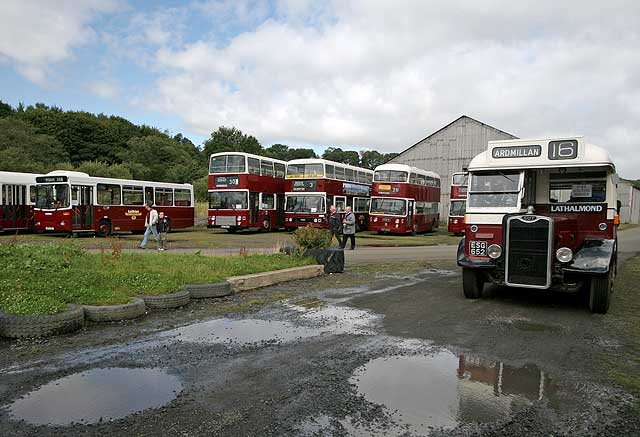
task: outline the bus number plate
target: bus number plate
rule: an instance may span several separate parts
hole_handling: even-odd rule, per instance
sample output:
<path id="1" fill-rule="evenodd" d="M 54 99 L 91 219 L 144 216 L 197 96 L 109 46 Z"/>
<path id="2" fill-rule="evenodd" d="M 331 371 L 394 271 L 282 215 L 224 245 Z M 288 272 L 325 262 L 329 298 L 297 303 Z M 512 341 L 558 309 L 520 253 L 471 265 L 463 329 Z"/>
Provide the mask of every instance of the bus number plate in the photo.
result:
<path id="1" fill-rule="evenodd" d="M 45 230 L 48 231 L 53 231 L 54 229 L 54 227 L 45 227 Z"/>
<path id="2" fill-rule="evenodd" d="M 470 241 L 469 252 L 471 256 L 486 256 L 487 246 L 487 242 L 485 241 Z"/>

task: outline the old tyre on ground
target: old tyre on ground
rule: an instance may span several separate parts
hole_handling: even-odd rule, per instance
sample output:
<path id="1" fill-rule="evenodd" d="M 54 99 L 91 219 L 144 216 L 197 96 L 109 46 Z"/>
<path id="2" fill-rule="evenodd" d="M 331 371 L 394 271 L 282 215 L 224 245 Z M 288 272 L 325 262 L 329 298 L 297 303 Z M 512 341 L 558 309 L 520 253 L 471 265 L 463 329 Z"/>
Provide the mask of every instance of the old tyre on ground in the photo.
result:
<path id="1" fill-rule="evenodd" d="M 109 220 L 105 219 L 101 219 L 98 223 L 96 234 L 97 235 L 101 237 L 106 237 L 110 235 L 111 235 L 112 229 L 111 223 Z"/>
<path id="2" fill-rule="evenodd" d="M 194 284 L 185 286 L 184 290 L 189 292 L 191 298 L 195 299 L 210 298 L 214 298 L 227 296 L 232 293 L 231 287 L 229 283 L 225 281 L 221 282 L 212 284 Z"/>
<path id="3" fill-rule="evenodd" d="M 20 338 L 41 337 L 71 332 L 81 328 L 84 322 L 84 312 L 81 306 L 73 305 L 68 305 L 69 309 L 67 311 L 56 314 L 48 315 L 33 315 L 19 316 L 0 313 L 0 336 L 12 338 Z"/>
<path id="4" fill-rule="evenodd" d="M 146 306 L 151 309 L 162 309 L 175 308 L 187 305 L 190 299 L 190 292 L 183 290 L 178 292 L 161 295 L 143 295 L 139 297 L 143 299 Z"/>
<path id="5" fill-rule="evenodd" d="M 610 268 L 607 274 L 592 277 L 590 281 L 589 300 L 588 304 L 590 312 L 595 313 L 606 314 L 609 309 L 613 284 L 614 274 L 616 267 L 614 263 Z"/>
<path id="6" fill-rule="evenodd" d="M 86 319 L 94 322 L 117 321 L 131 319 L 139 317 L 145 314 L 146 310 L 145 303 L 141 298 L 134 298 L 132 302 L 120 305 L 113 305 L 97 306 L 83 305 L 85 316 Z"/>
<path id="7" fill-rule="evenodd" d="M 463 268 L 463 289 L 465 297 L 469 299 L 477 299 L 481 297 L 484 285 L 484 281 L 480 274 L 475 270 L 467 268 Z"/>

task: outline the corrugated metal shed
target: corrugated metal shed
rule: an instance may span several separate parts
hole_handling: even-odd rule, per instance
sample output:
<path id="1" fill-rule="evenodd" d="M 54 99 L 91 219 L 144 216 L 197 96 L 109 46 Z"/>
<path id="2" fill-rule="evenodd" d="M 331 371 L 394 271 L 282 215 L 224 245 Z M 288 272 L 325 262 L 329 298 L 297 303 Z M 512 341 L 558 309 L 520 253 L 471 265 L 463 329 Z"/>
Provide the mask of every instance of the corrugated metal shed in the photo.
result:
<path id="1" fill-rule="evenodd" d="M 432 171 L 440 175 L 441 179 L 441 193 L 440 214 L 441 220 L 448 218 L 449 199 L 451 174 L 460 171 L 468 166 L 471 159 L 481 152 L 486 150 L 488 146 L 488 141 L 514 139 L 518 137 L 464 115 L 411 146 L 389 162 L 405 164 Z"/>
<path id="2" fill-rule="evenodd" d="M 624 180 L 620 180 L 617 185 L 617 189 L 618 199 L 621 203 L 620 218 L 621 223 L 631 223 L 636 224 L 640 223 L 640 189 L 629 182 Z"/>

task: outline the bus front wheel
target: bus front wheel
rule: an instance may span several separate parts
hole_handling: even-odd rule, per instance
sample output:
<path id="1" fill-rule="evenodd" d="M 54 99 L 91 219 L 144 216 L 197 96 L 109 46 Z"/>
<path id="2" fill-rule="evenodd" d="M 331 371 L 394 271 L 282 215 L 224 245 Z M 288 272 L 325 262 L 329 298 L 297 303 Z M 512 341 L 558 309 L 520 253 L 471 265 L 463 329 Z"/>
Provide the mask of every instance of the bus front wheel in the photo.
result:
<path id="1" fill-rule="evenodd" d="M 467 268 L 463 268 L 463 289 L 465 297 L 469 299 L 477 299 L 481 297 L 484 285 L 484 281 L 480 274 L 475 270 Z"/>
<path id="2" fill-rule="evenodd" d="M 606 314 L 609 308 L 614 276 L 615 264 L 611 265 L 609 272 L 603 275 L 595 276 L 590 280 L 589 305 L 589 310 L 593 313 Z"/>
<path id="3" fill-rule="evenodd" d="M 96 234 L 100 237 L 107 237 L 111 235 L 112 229 L 111 223 L 109 220 L 105 219 L 101 219 L 98 224 Z"/>

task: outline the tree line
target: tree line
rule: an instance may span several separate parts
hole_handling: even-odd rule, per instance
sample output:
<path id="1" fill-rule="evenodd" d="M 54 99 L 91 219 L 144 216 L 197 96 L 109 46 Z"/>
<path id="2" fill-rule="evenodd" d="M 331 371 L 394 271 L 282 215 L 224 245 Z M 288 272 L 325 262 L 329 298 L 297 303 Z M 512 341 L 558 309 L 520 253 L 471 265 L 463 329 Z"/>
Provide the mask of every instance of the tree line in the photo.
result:
<path id="1" fill-rule="evenodd" d="M 200 146 L 195 145 L 191 140 L 179 133 L 172 136 L 166 131 L 144 125 L 137 125 L 122 117 L 78 111 L 65 111 L 60 108 L 39 103 L 32 106 L 19 105 L 15 108 L 0 100 L 0 170 L 21 172 L 44 173 L 54 170 L 73 170 L 85 172 L 93 176 L 185 183 L 193 183 L 196 197 L 200 200 L 207 199 L 207 165 L 209 154 L 227 151 L 240 151 L 287 161 L 293 159 L 319 157 L 313 149 L 292 147 L 282 144 L 274 144 L 266 148 L 253 136 L 245 134 L 234 127 L 220 127 Z M 382 154 L 374 150 L 356 152 L 328 146 L 321 158 L 372 169 L 398 154 Z"/>

